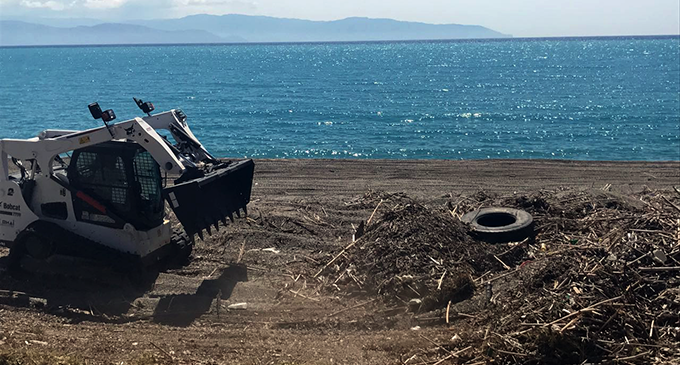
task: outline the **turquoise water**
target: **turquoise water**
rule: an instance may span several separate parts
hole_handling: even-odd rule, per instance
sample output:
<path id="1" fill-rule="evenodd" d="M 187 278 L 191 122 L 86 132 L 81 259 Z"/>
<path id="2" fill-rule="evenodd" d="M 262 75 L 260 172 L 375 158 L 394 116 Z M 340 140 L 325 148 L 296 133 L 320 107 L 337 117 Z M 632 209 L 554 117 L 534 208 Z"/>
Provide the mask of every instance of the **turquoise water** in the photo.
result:
<path id="1" fill-rule="evenodd" d="M 98 100 L 103 108 L 113 108 L 121 121 L 140 114 L 132 99 L 133 95 L 154 102 L 158 110 L 183 108 L 196 135 L 214 155 L 234 157 L 419 158 L 468 159 L 503 158 L 550 158 L 592 160 L 680 160 L 680 37 L 661 39 L 583 39 L 341 44 L 308 44 L 191 46 L 0 48 L 0 138 L 27 138 L 46 128 L 88 128 L 98 125 L 89 115 L 87 104 Z"/>

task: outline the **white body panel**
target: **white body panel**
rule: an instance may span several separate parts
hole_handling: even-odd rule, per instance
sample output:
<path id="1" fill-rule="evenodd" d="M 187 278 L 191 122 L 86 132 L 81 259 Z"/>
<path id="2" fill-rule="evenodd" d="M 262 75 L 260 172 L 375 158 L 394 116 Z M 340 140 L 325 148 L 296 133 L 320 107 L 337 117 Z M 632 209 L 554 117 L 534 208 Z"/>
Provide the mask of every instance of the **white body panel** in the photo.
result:
<path id="1" fill-rule="evenodd" d="M 129 223 L 122 230 L 80 221 L 75 216 L 71 191 L 52 179 L 55 173 L 53 163 L 59 154 L 114 140 L 134 141 L 148 151 L 159 165 L 162 171 L 177 174 L 184 172 L 186 167 L 204 159 L 213 159 L 198 141 L 185 122 L 183 114 L 173 110 L 142 118 L 137 118 L 103 127 L 83 131 L 51 130 L 42 131 L 37 137 L 24 140 L 10 139 L 0 140 L 0 242 L 13 242 L 22 231 L 38 219 L 54 223 L 65 229 L 103 245 L 119 251 L 133 254 L 143 257 L 170 243 L 172 234 L 171 224 L 167 221 L 149 231 L 138 231 Z M 29 180 L 35 180 L 35 186 L 29 202 L 24 201 L 20 186 L 9 177 L 8 156 L 23 161 L 32 161 L 33 171 L 28 171 Z M 190 142 L 185 155 L 173 150 L 155 130 L 165 129 L 170 131 L 175 139 Z M 41 204 L 66 202 L 67 212 L 67 219 L 57 219 L 43 214 Z"/>
<path id="2" fill-rule="evenodd" d="M 131 225 L 127 225 L 123 230 L 101 226 L 94 224 L 69 220 L 63 221 L 52 219 L 44 219 L 47 221 L 53 222 L 66 229 L 98 243 L 102 245 L 122 252 L 136 255 L 141 257 L 145 257 L 158 249 L 170 243 L 172 234 L 170 223 L 166 221 L 160 226 L 145 232 L 136 230 Z"/>
<path id="3" fill-rule="evenodd" d="M 113 125 L 108 128 L 104 127 L 53 137 L 46 137 L 51 133 L 45 132 L 38 137 L 24 140 L 6 139 L 0 140 L 0 180 L 8 179 L 7 155 L 22 160 L 36 160 L 43 176 L 49 177 L 52 173 L 52 163 L 56 156 L 60 154 L 113 140 L 131 140 L 138 143 L 151 154 L 165 172 L 179 174 L 185 171 L 184 166 L 154 129 L 141 118 L 136 118 L 131 120 Z"/>
<path id="4" fill-rule="evenodd" d="M 18 234 L 26 228 L 30 224 L 39 219 L 38 217 L 23 198 L 19 185 L 12 181 L 0 181 L 0 241 L 14 241 Z"/>
<path id="5" fill-rule="evenodd" d="M 163 246 L 170 243 L 172 232 L 170 223 L 166 221 L 160 226 L 148 231 L 137 231 L 131 224 L 126 224 L 123 230 L 108 227 L 86 222 L 78 221 L 73 206 L 73 198 L 70 191 L 51 179 L 39 176 L 36 180 L 32 201 L 27 204 L 34 213 L 36 220 L 39 216 L 42 220 L 54 223 L 67 230 L 111 248 L 122 252 L 134 254 L 143 257 Z M 69 216 L 65 220 L 49 218 L 41 211 L 41 204 L 65 202 Z M 12 241 L 21 230 L 15 230 L 15 235 L 9 234 L 7 241 Z M 33 221 L 30 221 L 23 229 Z"/>

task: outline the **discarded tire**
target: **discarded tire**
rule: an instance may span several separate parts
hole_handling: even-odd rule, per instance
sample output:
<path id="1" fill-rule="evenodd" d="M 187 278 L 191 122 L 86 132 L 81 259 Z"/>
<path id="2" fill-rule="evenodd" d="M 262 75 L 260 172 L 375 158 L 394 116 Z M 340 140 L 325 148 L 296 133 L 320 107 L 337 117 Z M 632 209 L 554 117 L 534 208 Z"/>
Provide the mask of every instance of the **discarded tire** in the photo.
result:
<path id="1" fill-rule="evenodd" d="M 534 235 L 533 226 L 533 219 L 531 215 L 525 211 L 516 209 L 499 207 L 493 207 L 489 208 L 483 208 L 466 214 L 460 219 L 465 223 L 469 224 L 473 236 L 480 240 L 492 243 L 517 242 L 525 239 Z"/>

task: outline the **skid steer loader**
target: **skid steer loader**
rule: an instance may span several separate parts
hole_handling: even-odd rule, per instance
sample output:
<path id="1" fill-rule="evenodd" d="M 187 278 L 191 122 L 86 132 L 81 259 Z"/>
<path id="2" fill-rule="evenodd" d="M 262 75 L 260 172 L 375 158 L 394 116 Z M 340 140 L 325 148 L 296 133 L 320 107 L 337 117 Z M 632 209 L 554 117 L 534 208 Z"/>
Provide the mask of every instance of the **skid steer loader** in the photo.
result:
<path id="1" fill-rule="evenodd" d="M 0 241 L 10 248 L 9 265 L 11 269 L 21 269 L 30 264 L 39 266 L 58 256 L 78 257 L 105 262 L 124 271 L 132 267 L 145 267 L 163 260 L 188 260 L 196 234 L 202 239 L 204 230 L 210 233 L 235 215 L 245 214 L 250 198 L 254 168 L 254 161 L 222 162 L 213 157 L 195 137 L 186 122 L 187 117 L 181 110 L 176 109 L 152 115 L 154 104 L 134 98 L 137 105 L 147 116 L 113 124 L 116 115 L 111 109 L 102 111 L 98 103 L 89 104 L 89 109 L 94 119 L 102 119 L 104 126 L 83 131 L 45 130 L 36 137 L 24 140 L 0 139 Z M 184 232 L 174 232 L 166 215 L 166 201 L 182 225 Z M 175 177 L 174 184 L 167 184 L 168 176 Z M 156 130 L 165 130 L 164 137 Z"/>

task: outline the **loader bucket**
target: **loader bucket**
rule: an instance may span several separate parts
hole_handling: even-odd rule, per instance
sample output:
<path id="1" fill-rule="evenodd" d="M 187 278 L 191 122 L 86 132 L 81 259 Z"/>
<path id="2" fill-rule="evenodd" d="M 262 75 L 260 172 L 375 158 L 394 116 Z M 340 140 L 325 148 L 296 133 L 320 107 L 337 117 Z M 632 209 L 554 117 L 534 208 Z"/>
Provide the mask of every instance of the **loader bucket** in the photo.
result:
<path id="1" fill-rule="evenodd" d="M 212 226 L 217 232 L 219 221 L 226 225 L 227 218 L 233 221 L 233 215 L 241 216 L 241 210 L 245 215 L 247 211 L 246 206 L 250 200 L 254 167 L 254 162 L 250 160 L 244 160 L 207 174 L 203 177 L 181 183 L 168 188 L 164 189 L 164 197 L 172 208 L 187 234 L 191 237 L 196 233 L 203 240 L 203 229 L 212 234 Z"/>

